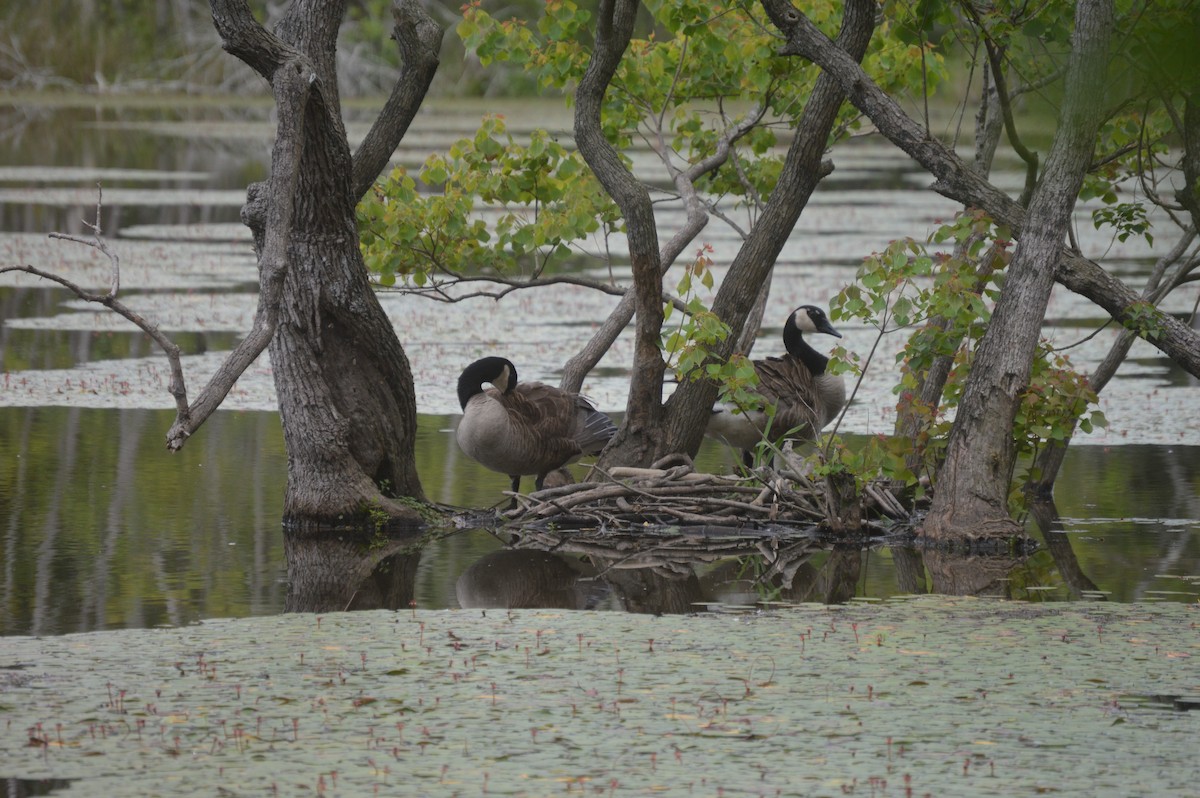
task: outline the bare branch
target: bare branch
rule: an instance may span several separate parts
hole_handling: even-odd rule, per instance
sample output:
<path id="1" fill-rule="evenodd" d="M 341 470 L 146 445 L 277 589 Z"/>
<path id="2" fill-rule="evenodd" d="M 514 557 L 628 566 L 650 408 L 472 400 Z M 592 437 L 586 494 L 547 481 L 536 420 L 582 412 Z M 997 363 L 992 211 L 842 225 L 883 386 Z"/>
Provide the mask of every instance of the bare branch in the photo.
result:
<path id="1" fill-rule="evenodd" d="M 270 77 L 278 116 L 277 134 L 273 150 L 270 177 L 266 187 L 266 218 L 262 250 L 259 255 L 260 279 L 259 301 L 251 331 L 229 355 L 192 404 L 179 413 L 167 436 L 167 447 L 174 451 L 182 447 L 188 438 L 220 405 L 238 378 L 265 349 L 274 335 L 288 263 L 288 243 L 292 235 L 294 202 L 304 138 L 306 107 L 313 94 L 316 81 L 315 73 L 302 56 L 280 64 Z M 218 26 L 223 36 L 242 36 L 245 32 L 227 31 Z M 218 4 L 214 1 L 214 19 Z"/>
<path id="2" fill-rule="evenodd" d="M 417 0 L 396 0 L 393 9 L 394 25 L 392 37 L 397 42 L 405 68 L 379 116 L 354 155 L 352 190 L 357 201 L 364 196 L 387 163 L 418 111 L 439 65 L 438 55 L 444 31 L 423 9 Z"/>
<path id="3" fill-rule="evenodd" d="M 87 291 L 70 280 L 28 265 L 0 268 L 0 273 L 21 271 L 58 283 L 85 301 L 98 303 L 117 313 L 140 328 L 162 348 L 170 363 L 171 376 L 168 389 L 175 399 L 178 413 L 187 413 L 186 390 L 180 357 L 180 348 L 154 324 L 148 321 L 118 300 L 120 259 L 118 255 L 109 248 L 102 236 L 101 220 L 102 204 L 102 192 L 98 183 L 98 193 L 95 223 L 84 222 L 93 232 L 93 238 L 87 239 L 56 232 L 49 234 L 49 238 L 69 241 L 96 249 L 107 257 L 113 265 L 109 291 L 105 294 L 95 294 Z"/>

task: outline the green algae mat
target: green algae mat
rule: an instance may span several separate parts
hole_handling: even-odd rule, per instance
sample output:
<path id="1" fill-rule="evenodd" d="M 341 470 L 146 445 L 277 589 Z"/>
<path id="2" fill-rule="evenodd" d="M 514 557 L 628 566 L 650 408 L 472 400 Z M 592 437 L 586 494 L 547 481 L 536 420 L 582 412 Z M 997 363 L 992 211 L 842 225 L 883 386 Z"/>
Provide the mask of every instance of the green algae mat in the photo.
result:
<path id="1" fill-rule="evenodd" d="M 923 596 L 876 604 L 782 607 L 766 611 L 678 616 L 524 610 L 380 611 L 216 621 L 180 628 L 0 639 L 0 779 L 54 780 L 54 795 L 759 796 L 1200 795 L 1200 658 L 1200 604 L 1026 604 Z"/>

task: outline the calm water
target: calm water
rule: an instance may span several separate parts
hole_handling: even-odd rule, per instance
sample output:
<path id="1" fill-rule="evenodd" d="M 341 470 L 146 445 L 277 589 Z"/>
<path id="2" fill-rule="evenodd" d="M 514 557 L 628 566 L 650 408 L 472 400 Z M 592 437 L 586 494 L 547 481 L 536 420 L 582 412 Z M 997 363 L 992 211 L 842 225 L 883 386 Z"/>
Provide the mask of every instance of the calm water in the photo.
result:
<path id="1" fill-rule="evenodd" d="M 78 307 L 65 292 L 32 282 L 0 282 L 0 357 L 5 400 L 0 405 L 0 634 L 55 634 L 86 630 L 184 624 L 205 618 L 364 607 L 552 606 L 661 611 L 703 610 L 773 600 L 843 601 L 946 588 L 943 564 L 884 546 L 833 552 L 800 545 L 781 580 L 757 556 L 630 569 L 606 558 L 507 550 L 490 533 L 467 531 L 417 547 L 413 540 L 376 541 L 372 547 L 337 539 L 304 544 L 288 539 L 279 525 L 286 463 L 268 375 L 249 375 L 229 403 L 180 454 L 168 455 L 162 441 L 173 416 L 159 391 L 149 403 L 136 387 L 154 377 L 156 354 L 144 338 Z M 146 303 L 163 299 L 171 333 L 201 365 L 233 346 L 253 304 L 252 265 L 236 218 L 246 182 L 262 178 L 267 149 L 263 108 L 243 108 L 240 121 L 208 107 L 171 112 L 155 108 L 2 107 L 8 164 L 37 168 L 0 170 L 0 241 L 6 261 L 37 262 L 62 250 L 39 249 L 50 230 L 82 232 L 79 219 L 92 216 L 96 179 L 106 186 L 105 230 L 130 251 L 127 290 Z M 974 592 L 1034 601 L 1055 599 L 1195 601 L 1200 594 L 1200 459 L 1195 383 L 1152 351 L 1140 350 L 1131 365 L 1136 378 L 1113 384 L 1113 409 L 1122 424 L 1105 445 L 1074 446 L 1056 490 L 1058 516 L 1027 526 L 1042 548 L 1020 561 L 974 562 Z M 454 402 L 444 376 L 472 353 L 469 335 L 501 342 L 512 320 L 502 315 L 522 299 L 444 331 L 433 326 L 444 309 L 391 309 L 393 317 L 420 318 L 401 331 L 417 374 L 421 419 L 416 449 L 428 498 L 456 507 L 486 507 L 499 501 L 507 480 L 463 459 L 452 439 Z M 879 241 L 913 231 L 911 217 L 887 215 L 903 204 L 852 169 L 842 169 L 828 203 L 805 218 L 839 221 L 807 239 L 781 265 L 773 302 L 784 308 L 817 291 L 823 301 Z M 548 320 L 521 354 L 553 371 L 605 307 L 567 303 L 570 312 Z M 442 115 L 412 135 L 400 157 L 418 160 L 479 117 Z M 887 371 L 847 421 L 855 434 L 887 426 Z M 587 389 L 610 409 L 618 409 L 625 375 L 618 356 Z M 1061 329 L 1099 325 L 1066 296 L 1051 306 Z M 732 467 L 730 453 L 706 444 L 698 467 L 721 472 Z M 888 191 L 913 191 L 902 165 L 887 174 Z M 85 369 L 125 363 L 127 372 L 101 379 Z M 847 330 L 847 339 L 862 352 L 870 345 L 869 331 Z M 1117 265 L 1131 275 L 1144 267 L 1146 257 L 1133 254 Z M 152 278 L 178 261 L 188 263 L 160 286 Z M 872 240 L 855 218 L 879 220 Z M 946 215 L 936 203 L 916 216 Z"/>

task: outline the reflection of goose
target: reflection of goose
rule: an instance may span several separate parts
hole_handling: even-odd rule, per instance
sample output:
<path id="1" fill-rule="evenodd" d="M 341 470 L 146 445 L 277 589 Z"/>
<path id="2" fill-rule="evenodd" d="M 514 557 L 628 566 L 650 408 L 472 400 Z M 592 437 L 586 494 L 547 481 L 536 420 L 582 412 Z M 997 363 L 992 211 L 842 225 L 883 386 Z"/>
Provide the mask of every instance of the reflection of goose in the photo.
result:
<path id="1" fill-rule="evenodd" d="M 487 554 L 470 566 L 458 578 L 454 587 L 460 608 L 498 608 L 503 609 L 532 608 L 593 609 L 608 593 L 607 585 L 595 579 L 595 570 L 576 559 L 538 550 L 502 549 Z"/>
<path id="2" fill-rule="evenodd" d="M 510 476 L 513 492 L 518 492 L 521 475 L 536 474 L 536 489 L 540 490 L 547 474 L 586 455 L 598 454 L 617 431 L 611 420 L 580 395 L 539 383 L 518 383 L 516 368 L 511 361 L 500 357 L 487 357 L 470 364 L 460 375 L 457 390 L 464 416 L 457 427 L 456 439 L 463 452 L 487 468 Z M 484 390 L 483 383 L 490 383 L 495 387 Z"/>
<path id="3" fill-rule="evenodd" d="M 803 333 L 825 333 L 841 338 L 841 334 L 831 325 L 824 311 L 813 305 L 804 305 L 791 312 L 782 332 L 787 355 L 752 361 L 758 378 L 757 394 L 775 407 L 775 417 L 769 421 L 765 406 L 748 407 L 735 414 L 733 406 L 721 404 L 715 407 L 708 423 L 706 434 L 743 450 L 747 465 L 752 463 L 752 450 L 763 440 L 769 422 L 772 439 L 814 440 L 822 428 L 837 416 L 847 400 L 843 377 L 826 373 L 827 359 L 804 340 Z"/>

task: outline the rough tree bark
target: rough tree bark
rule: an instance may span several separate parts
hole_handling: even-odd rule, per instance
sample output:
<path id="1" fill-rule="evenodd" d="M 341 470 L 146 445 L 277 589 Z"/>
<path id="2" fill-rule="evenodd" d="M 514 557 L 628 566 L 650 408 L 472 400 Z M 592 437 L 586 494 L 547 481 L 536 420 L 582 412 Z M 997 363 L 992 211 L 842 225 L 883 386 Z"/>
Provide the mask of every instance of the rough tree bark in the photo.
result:
<path id="1" fill-rule="evenodd" d="M 574 125 L 577 149 L 620 209 L 624 218 L 634 283 L 636 322 L 634 359 L 626 414 L 617 434 L 602 455 L 599 463 L 647 465 L 654 460 L 662 439 L 662 390 L 665 367 L 659 346 L 662 321 L 662 301 L 659 248 L 653 209 L 648 191 L 623 165 L 617 151 L 604 135 L 601 125 L 603 98 L 630 41 L 638 7 L 638 0 L 602 0 L 597 11 L 595 44 L 588 67 L 577 88 Z"/>
<path id="2" fill-rule="evenodd" d="M 810 59 L 839 82 L 853 104 L 868 117 L 885 137 L 919 163 L 937 179 L 933 190 L 966 206 L 981 208 L 999 223 L 1008 226 L 1019 239 L 1028 221 L 1026 212 L 1017 202 L 977 173 L 903 111 L 898 104 L 871 79 L 854 59 L 832 42 L 802 13 L 782 0 L 771 0 L 781 3 L 788 22 L 786 51 Z M 1072 250 L 1063 247 L 1054 277 L 1063 286 L 1102 307 L 1119 323 L 1133 320 L 1131 309 L 1144 306 L 1138 293 L 1095 263 Z M 1200 377 L 1200 334 L 1168 314 L 1156 311 L 1151 322 L 1160 334 L 1146 340 L 1194 376 Z"/>
<path id="3" fill-rule="evenodd" d="M 370 285 L 359 248 L 354 211 L 356 202 L 386 163 L 416 111 L 436 69 L 441 32 L 415 0 L 396 2 L 394 33 L 405 61 L 405 72 L 358 155 L 352 159 L 341 117 L 334 63 L 336 37 L 347 3 L 296 0 L 273 34 L 256 22 L 244 0 L 212 0 L 213 21 L 226 49 L 243 60 L 271 83 L 280 121 L 269 181 L 251 186 L 241 217 L 253 231 L 263 287 L 255 330 L 268 342 L 288 455 L 288 482 L 283 513 L 293 526 L 366 521 L 373 509 L 405 522 L 420 522 L 419 513 L 394 498 L 424 499 L 414 458 L 416 411 L 413 381 L 407 358 Z"/>
<path id="4" fill-rule="evenodd" d="M 736 255 L 713 301 L 712 311 L 734 331 L 717 354 L 722 359 L 730 356 L 763 285 L 818 182 L 832 170 L 822 161 L 833 125 L 845 97 L 844 91 L 833 78 L 821 74 L 798 124 L 777 184 L 760 217 Z M 666 404 L 667 433 L 656 456 L 677 452 L 696 453 L 703 438 L 704 424 L 696 421 L 706 418 L 717 396 L 717 387 L 706 381 L 682 383 Z M 864 55 L 874 29 L 874 0 L 849 0 L 845 5 L 841 29 L 836 47 L 856 64 Z M 763 0 L 763 6 L 777 26 L 787 25 L 788 3 L 784 0 Z"/>
<path id="5" fill-rule="evenodd" d="M 630 38 L 638 4 L 619 0 L 601 5 L 593 58 L 576 94 L 576 140 L 580 151 L 625 216 L 635 285 L 586 351 L 568 364 L 562 386 L 575 390 L 595 356 L 637 310 L 635 361 L 626 416 L 620 432 L 600 458 L 599 465 L 645 465 L 678 450 L 696 453 L 705 428 L 695 420 L 706 417 L 716 397 L 716 387 L 701 382 L 681 386 L 664 407 L 661 399 L 664 367 L 659 347 L 662 318 L 661 270 L 703 226 L 705 213 L 693 199 L 695 178 L 724 162 L 729 153 L 722 151 L 689 170 L 671 172 L 688 208 L 688 223 L 660 252 L 657 248 L 657 230 L 648 193 L 621 164 L 600 129 L 600 104 Z M 775 193 L 719 288 L 712 310 L 735 331 L 742 330 L 774 262 L 817 183 L 832 168 L 821 160 L 843 96 L 831 79 L 821 78 L 800 124 Z M 848 3 L 840 41 L 861 59 L 873 31 L 874 5 L 867 0 Z M 735 333 L 726 343 L 723 356 L 728 357 L 739 338 Z M 745 132 L 733 129 L 725 140 L 726 146 Z"/>
<path id="6" fill-rule="evenodd" d="M 1022 528 L 1009 515 L 1007 501 L 1015 454 L 1011 430 L 1020 396 L 1028 385 L 1040 329 L 1054 281 L 1054 273 L 1075 202 L 1091 159 L 1103 112 L 1103 81 L 1114 17 L 1112 0 L 1082 0 L 1076 7 L 1074 42 L 1066 77 L 1065 100 L 1044 173 L 1033 194 L 1026 219 L 994 314 L 975 354 L 972 369 L 949 436 L 945 461 L 939 472 L 933 501 L 924 525 L 924 534 L 934 540 L 1018 535 Z"/>

